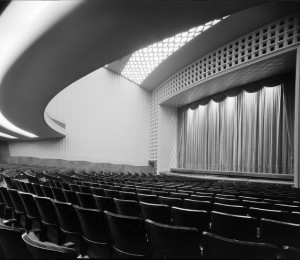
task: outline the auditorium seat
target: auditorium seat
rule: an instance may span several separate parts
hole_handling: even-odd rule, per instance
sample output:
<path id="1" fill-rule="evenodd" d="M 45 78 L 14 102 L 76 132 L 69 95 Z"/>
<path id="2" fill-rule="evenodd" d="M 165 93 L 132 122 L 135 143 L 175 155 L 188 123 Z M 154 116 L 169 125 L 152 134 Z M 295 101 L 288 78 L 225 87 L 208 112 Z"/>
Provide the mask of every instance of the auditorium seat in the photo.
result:
<path id="1" fill-rule="evenodd" d="M 192 194 L 190 197 L 190 199 L 194 200 L 205 201 L 210 201 L 212 203 L 214 200 L 215 199 L 211 196 L 198 195 Z"/>
<path id="2" fill-rule="evenodd" d="M 137 197 L 139 202 L 143 202 L 155 204 L 156 203 L 160 203 L 158 197 L 158 196 L 151 194 L 141 194 L 137 193 Z"/>
<path id="3" fill-rule="evenodd" d="M 42 225 L 41 222 L 41 218 L 35 201 L 32 194 L 21 192 L 19 192 L 20 197 L 23 203 L 26 213 L 27 217 L 30 221 L 30 229 L 41 229 Z"/>
<path id="4" fill-rule="evenodd" d="M 80 225 L 78 219 L 78 217 L 72 204 L 63 202 L 59 202 L 54 200 L 53 203 L 57 216 L 60 228 L 64 236 L 64 241 L 74 243 L 74 248 L 77 252 L 81 252 L 83 251 L 82 246 L 82 244 L 80 232 L 81 232 Z"/>
<path id="5" fill-rule="evenodd" d="M 89 193 L 86 193 L 76 192 L 79 202 L 80 206 L 86 208 L 97 209 L 97 206 L 93 195 Z"/>
<path id="6" fill-rule="evenodd" d="M 133 200 L 137 201 L 138 199 L 136 194 L 137 193 L 133 192 L 119 191 L 120 197 L 121 199 L 126 200 Z"/>
<path id="7" fill-rule="evenodd" d="M 256 219 L 248 216 L 237 215 L 229 214 L 215 211 L 211 211 L 211 232 L 217 235 L 239 240 L 257 242 L 257 223 Z"/>
<path id="8" fill-rule="evenodd" d="M 261 221 L 260 235 L 261 239 L 262 242 L 275 244 L 279 247 L 285 246 L 289 246 L 293 247 L 300 248 L 300 224 L 279 221 L 270 219 L 262 218 Z"/>
<path id="9" fill-rule="evenodd" d="M 99 210 L 104 212 L 105 210 L 110 212 L 117 213 L 115 205 L 113 198 L 109 197 L 99 196 L 94 195 L 94 199 L 96 203 L 97 207 Z"/>
<path id="10" fill-rule="evenodd" d="M 28 182 L 24 182 L 25 186 L 26 186 L 29 193 L 34 194 L 35 194 L 35 191 L 33 187 L 32 183 Z"/>
<path id="11" fill-rule="evenodd" d="M 91 187 L 89 186 L 79 185 L 80 192 L 83 193 L 88 193 L 92 194 L 93 193 Z"/>
<path id="12" fill-rule="evenodd" d="M 242 205 L 241 201 L 237 199 L 225 198 L 216 196 L 214 199 L 214 202 L 217 203 L 229 205 L 242 206 Z"/>
<path id="13" fill-rule="evenodd" d="M 133 187 L 123 186 L 122 189 L 122 191 L 129 192 L 134 192 L 135 194 L 135 188 Z"/>
<path id="14" fill-rule="evenodd" d="M 75 192 L 80 192 L 80 189 L 78 185 L 76 184 L 69 184 L 71 190 Z"/>
<path id="15" fill-rule="evenodd" d="M 110 243 L 109 239 L 108 228 L 105 217 L 104 212 L 94 209 L 90 209 L 74 206 L 75 210 L 77 214 L 81 229 L 83 238 L 86 244 L 85 249 L 89 258 L 111 258 L 112 254 L 111 253 Z"/>
<path id="16" fill-rule="evenodd" d="M 22 228 L 29 229 L 29 224 L 25 208 L 17 190 L 9 189 L 7 190 L 14 206 L 15 218 L 17 220 L 17 224 L 19 224 Z"/>
<path id="17" fill-rule="evenodd" d="M 290 213 L 290 222 L 300 224 L 300 212 L 296 211 L 294 211 Z"/>
<path id="18" fill-rule="evenodd" d="M 250 207 L 249 210 L 249 215 L 255 218 L 259 221 L 263 218 L 271 219 L 281 221 L 289 221 L 289 215 L 287 211 L 273 210 L 258 208 Z"/>
<path id="19" fill-rule="evenodd" d="M 162 204 L 168 205 L 170 207 L 174 206 L 177 207 L 182 207 L 183 205 L 183 200 L 179 198 L 166 197 L 162 196 L 158 196 L 159 202 Z"/>
<path id="20" fill-rule="evenodd" d="M 60 231 L 58 218 L 53 204 L 51 199 L 49 198 L 34 196 L 34 199 L 37 205 L 38 210 L 41 218 L 42 226 L 40 237 L 40 240 L 44 240 L 52 242 L 57 244 L 61 244 L 62 242 L 62 238 L 61 231 Z"/>
<path id="21" fill-rule="evenodd" d="M 256 201 L 246 200 L 242 200 L 242 204 L 249 209 L 250 207 L 259 208 L 271 209 L 275 209 L 273 204 L 272 204 L 268 202 Z"/>
<path id="22" fill-rule="evenodd" d="M 74 249 L 68 248 L 63 246 L 59 246 L 51 243 L 44 243 L 38 240 L 38 239 L 33 232 L 31 232 L 22 234 L 22 238 L 25 243 L 28 250 L 34 258 L 41 258 L 39 259 L 46 258 L 59 259 L 59 258 L 63 259 L 64 258 L 71 258 L 75 259 L 78 255 Z"/>
<path id="23" fill-rule="evenodd" d="M 282 249 L 281 254 L 282 252 L 282 259 L 290 260 L 295 259 L 300 259 L 300 249 L 298 248 L 296 248 L 288 246 L 284 246 Z"/>
<path id="24" fill-rule="evenodd" d="M 41 184 L 32 183 L 34 184 L 32 184 L 35 191 L 35 195 L 42 197 L 44 197 L 45 196 L 43 191 L 40 185 Z"/>
<path id="25" fill-rule="evenodd" d="M 169 224 L 171 223 L 171 219 L 170 208 L 168 205 L 158 204 L 154 204 L 143 202 L 139 202 L 143 218 L 153 220 L 153 221 L 165 224 Z"/>
<path id="26" fill-rule="evenodd" d="M 300 207 L 295 205 L 279 204 L 274 204 L 274 209 L 285 211 L 289 212 L 290 214 L 293 211 L 299 211 L 300 213 Z"/>
<path id="27" fill-rule="evenodd" d="M 54 181 L 56 180 L 53 181 L 56 188 L 62 189 L 63 188 L 61 182 L 59 181 Z"/>
<path id="28" fill-rule="evenodd" d="M 62 191 L 64 194 L 66 202 L 76 205 L 80 206 L 78 205 L 80 205 L 78 197 L 76 193 L 77 192 L 75 192 L 71 190 L 66 190 L 62 189 Z"/>
<path id="29" fill-rule="evenodd" d="M 169 195 L 170 198 L 178 198 L 182 199 L 189 198 L 190 196 L 190 195 L 186 193 L 174 192 L 170 192 Z"/>
<path id="30" fill-rule="evenodd" d="M 9 218 L 14 218 L 14 205 L 12 201 L 11 197 L 10 197 L 6 187 L 0 186 L 0 192 L 3 199 L 3 201 L 5 205 L 6 217 Z"/>
<path id="31" fill-rule="evenodd" d="M 213 204 L 209 201 L 202 201 L 189 199 L 185 199 L 184 198 L 183 203 L 184 208 L 190 209 L 201 210 L 207 211 L 210 212 Z"/>
<path id="32" fill-rule="evenodd" d="M 119 192 L 118 190 L 110 189 L 104 189 L 104 192 L 106 197 L 115 198 L 120 198 Z"/>
<path id="33" fill-rule="evenodd" d="M 22 239 L 22 234 L 26 232 L 26 230 L 21 228 L 11 227 L 6 226 L 4 225 L 0 225 L 0 257 L 3 259 L 22 259 L 31 258 L 31 255 Z"/>
<path id="34" fill-rule="evenodd" d="M 271 244 L 243 241 L 228 238 L 220 236 L 207 232 L 203 232 L 202 235 L 203 257 L 206 259 L 276 259 L 277 255 L 277 247 Z"/>
<path id="35" fill-rule="evenodd" d="M 51 187 L 51 188 L 53 195 L 54 199 L 58 201 L 64 202 L 68 202 L 66 200 L 66 198 L 64 194 L 62 189 L 54 187 Z"/>
<path id="36" fill-rule="evenodd" d="M 230 214 L 241 215 L 247 215 L 248 213 L 248 209 L 246 207 L 238 205 L 233 205 L 218 203 L 214 203 L 213 206 L 213 210 L 216 211 Z"/>
<path id="37" fill-rule="evenodd" d="M 146 222 L 151 252 L 152 257 L 161 259 L 172 258 L 201 258 L 200 243 L 200 235 L 198 229 L 189 227 L 172 226 L 155 222 L 151 220 L 147 219 Z"/>
<path id="38" fill-rule="evenodd" d="M 105 211 L 106 217 L 108 223 L 111 240 L 112 245 L 115 258 L 145 258 L 150 256 L 148 243 L 146 236 L 146 231 L 144 222 L 143 218 L 124 216 Z"/>
<path id="39" fill-rule="evenodd" d="M 128 200 L 118 199 L 114 198 L 114 202 L 116 206 L 117 212 L 118 214 L 128 216 L 141 217 L 141 212 L 140 207 L 138 202 L 134 200 Z"/>
<path id="40" fill-rule="evenodd" d="M 42 191 L 43 189 L 44 196 L 49 198 L 54 199 L 54 197 L 50 186 L 41 185 Z"/>
<path id="41" fill-rule="evenodd" d="M 71 190 L 70 185 L 69 187 L 69 183 L 63 182 L 61 182 L 62 189 L 67 190 Z"/>
<path id="42" fill-rule="evenodd" d="M 238 196 L 239 199 L 243 201 L 243 200 L 250 201 L 256 201 L 260 202 L 263 200 L 261 198 L 252 196 L 253 197 L 243 196 Z"/>
<path id="43" fill-rule="evenodd" d="M 136 189 L 136 193 L 143 194 L 152 194 L 151 190 L 150 189 L 140 188 L 136 188 L 135 191 Z"/>
<path id="44" fill-rule="evenodd" d="M 101 196 L 105 196 L 105 193 L 103 189 L 98 187 L 91 187 L 93 195 Z"/>
<path id="45" fill-rule="evenodd" d="M 201 210 L 196 210 L 181 208 L 175 207 L 171 207 L 171 209 L 172 223 L 177 226 L 192 227 L 197 228 L 200 233 L 200 234 L 204 231 L 209 231 L 210 217 L 209 213 L 207 211 Z"/>
<path id="46" fill-rule="evenodd" d="M 158 196 L 165 196 L 165 197 L 169 196 L 169 193 L 167 191 L 157 190 L 152 190 L 152 194 Z"/>

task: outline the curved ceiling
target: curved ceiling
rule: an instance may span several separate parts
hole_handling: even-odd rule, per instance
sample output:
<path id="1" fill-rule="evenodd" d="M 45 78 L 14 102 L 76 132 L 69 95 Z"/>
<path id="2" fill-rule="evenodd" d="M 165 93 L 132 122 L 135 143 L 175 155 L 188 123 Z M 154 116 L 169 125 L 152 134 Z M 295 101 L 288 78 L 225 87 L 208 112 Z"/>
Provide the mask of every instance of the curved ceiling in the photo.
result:
<path id="1" fill-rule="evenodd" d="M 51 21 L 47 8 L 39 19 L 39 23 L 48 25 L 41 31 L 41 26 L 26 43 L 23 48 L 19 46 L 18 51 L 0 79 L 0 111 L 10 122 L 19 127 L 37 135 L 39 139 L 61 137 L 62 135 L 51 129 L 47 124 L 44 118 L 44 110 L 51 99 L 63 89 L 80 78 L 97 69 L 148 45 L 200 24 L 261 4 L 261 1 L 156 1 L 122 0 L 105 1 L 53 2 L 52 6 L 61 4 L 70 7 L 58 15 L 55 20 Z M 16 134 L 12 134 L 22 139 L 29 139 Z M 11 130 L 4 133 L 11 134 Z M 4 130 L 1 126 L 0 131 Z"/>

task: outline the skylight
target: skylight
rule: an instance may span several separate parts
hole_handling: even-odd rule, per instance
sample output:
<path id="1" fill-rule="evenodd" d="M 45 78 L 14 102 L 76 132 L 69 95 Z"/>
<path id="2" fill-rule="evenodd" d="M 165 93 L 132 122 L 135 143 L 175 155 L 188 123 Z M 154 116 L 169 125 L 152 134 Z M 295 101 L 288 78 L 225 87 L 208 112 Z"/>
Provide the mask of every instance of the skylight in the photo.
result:
<path id="1" fill-rule="evenodd" d="M 178 34 L 174 36 L 153 44 L 145 48 L 139 50 L 134 53 L 133 54 L 130 59 L 121 73 L 123 76 L 140 85 L 144 80 L 161 62 L 188 42 L 203 32 L 219 22 L 224 18 L 220 19 L 214 20 L 207 23 Z"/>

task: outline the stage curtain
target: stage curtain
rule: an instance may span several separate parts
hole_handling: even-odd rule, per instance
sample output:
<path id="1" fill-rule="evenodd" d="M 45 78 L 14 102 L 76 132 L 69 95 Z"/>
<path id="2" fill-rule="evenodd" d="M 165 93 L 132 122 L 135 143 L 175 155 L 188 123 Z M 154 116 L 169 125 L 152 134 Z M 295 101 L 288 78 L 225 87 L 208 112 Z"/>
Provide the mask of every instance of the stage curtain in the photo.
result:
<path id="1" fill-rule="evenodd" d="M 266 173 L 273 173 L 292 174 L 293 166 L 293 98 L 293 85 L 287 80 L 278 85 L 278 81 L 265 81 L 231 90 L 194 103 L 179 110 L 178 168 L 211 170 L 234 171 Z"/>

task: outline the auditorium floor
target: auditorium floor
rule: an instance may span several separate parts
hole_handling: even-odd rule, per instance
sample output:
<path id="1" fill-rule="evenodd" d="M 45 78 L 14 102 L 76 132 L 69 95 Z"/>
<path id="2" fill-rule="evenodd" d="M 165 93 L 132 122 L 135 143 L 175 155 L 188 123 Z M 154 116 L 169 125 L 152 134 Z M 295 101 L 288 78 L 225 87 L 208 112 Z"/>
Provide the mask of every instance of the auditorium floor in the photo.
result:
<path id="1" fill-rule="evenodd" d="M 247 182 L 258 183 L 267 183 L 283 185 L 293 185 L 293 182 L 289 181 L 276 180 L 262 179 L 256 179 L 241 177 L 239 178 L 235 177 L 217 176 L 198 174 L 200 175 L 194 174 L 182 173 L 164 172 L 160 172 L 161 175 L 165 175 L 172 176 L 182 177 L 194 179 L 212 180 L 229 181 Z"/>

